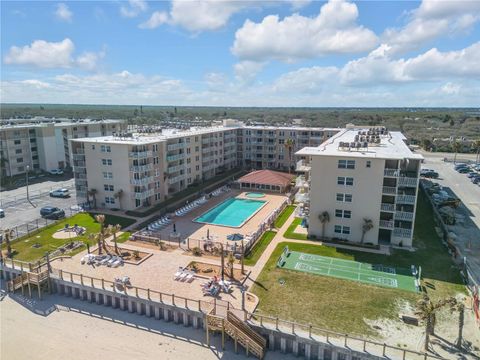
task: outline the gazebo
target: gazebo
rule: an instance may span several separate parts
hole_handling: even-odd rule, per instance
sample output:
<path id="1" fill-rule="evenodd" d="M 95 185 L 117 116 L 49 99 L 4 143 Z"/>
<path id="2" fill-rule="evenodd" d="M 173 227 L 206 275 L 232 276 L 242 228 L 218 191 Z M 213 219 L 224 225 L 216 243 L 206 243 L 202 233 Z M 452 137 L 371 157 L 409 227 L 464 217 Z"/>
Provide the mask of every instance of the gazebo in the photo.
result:
<path id="1" fill-rule="evenodd" d="M 293 179 L 295 178 L 295 174 L 289 174 L 281 172 L 269 170 L 256 170 L 258 171 L 253 171 L 237 180 L 239 184 L 241 189 L 252 190 L 261 190 L 285 193 L 289 188 Z"/>

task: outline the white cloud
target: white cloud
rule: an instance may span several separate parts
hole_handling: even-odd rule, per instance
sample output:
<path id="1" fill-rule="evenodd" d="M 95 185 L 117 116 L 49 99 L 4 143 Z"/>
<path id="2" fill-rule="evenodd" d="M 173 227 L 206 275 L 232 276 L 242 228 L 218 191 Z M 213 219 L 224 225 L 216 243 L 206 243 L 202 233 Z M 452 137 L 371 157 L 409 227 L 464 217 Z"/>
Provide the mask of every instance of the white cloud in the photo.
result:
<path id="1" fill-rule="evenodd" d="M 290 2 L 293 10 L 298 10 L 308 5 L 313 1 L 309 0 L 290 0 L 287 2 Z"/>
<path id="2" fill-rule="evenodd" d="M 146 1 L 142 0 L 129 0 L 127 5 L 122 5 L 120 8 L 120 13 L 123 17 L 134 18 L 132 17 L 137 17 L 140 13 L 144 12 L 148 9 L 148 5 Z"/>
<path id="3" fill-rule="evenodd" d="M 11 65 L 22 65 L 33 66 L 43 68 L 65 68 L 78 67 L 87 70 L 93 70 L 97 67 L 98 60 L 104 57 L 105 53 L 104 50 L 98 53 L 90 52 L 86 52 L 76 58 L 73 55 L 75 48 L 74 43 L 68 38 L 58 42 L 49 42 L 42 40 L 34 40 L 31 45 L 26 45 L 22 47 L 12 46 L 4 57 L 4 63 Z"/>
<path id="4" fill-rule="evenodd" d="M 32 86 L 38 89 L 43 89 L 50 88 L 50 84 L 46 82 L 40 80 L 34 79 L 29 79 L 25 80 L 19 81 L 19 83 L 27 85 Z"/>
<path id="5" fill-rule="evenodd" d="M 58 19 L 62 21 L 71 22 L 72 20 L 73 14 L 65 3 L 58 3 L 56 7 L 55 15 L 57 18 Z"/>
<path id="6" fill-rule="evenodd" d="M 337 80 L 339 69 L 332 66 L 326 67 L 312 66 L 314 67 L 302 68 L 282 75 L 273 82 L 272 86 L 272 90 L 276 92 L 284 92 L 296 94 L 303 93 L 313 93 L 324 90 L 327 90 L 331 88 L 333 83 L 337 82 Z"/>
<path id="7" fill-rule="evenodd" d="M 252 82 L 255 78 L 258 73 L 262 70 L 265 65 L 265 62 L 257 62 L 251 61 L 245 60 L 247 61 L 242 61 L 234 65 L 234 70 L 236 78 L 239 81 L 243 84 L 248 84 Z"/>
<path id="8" fill-rule="evenodd" d="M 152 13 L 151 17 L 146 21 L 140 24 L 139 27 L 143 29 L 152 29 L 156 28 L 161 25 L 168 22 L 169 20 L 168 14 L 165 12 L 155 11 L 157 12 Z"/>
<path id="9" fill-rule="evenodd" d="M 459 93 L 462 87 L 461 85 L 448 82 L 440 88 L 441 91 L 446 94 L 450 95 Z"/>
<path id="10" fill-rule="evenodd" d="M 358 12 L 357 6 L 353 3 L 332 0 L 321 7 L 319 15 L 315 17 L 307 17 L 297 14 L 285 17 L 282 21 L 277 15 L 266 16 L 259 24 L 247 19 L 243 26 L 235 33 L 235 39 L 232 49 L 233 54 L 242 59 L 258 61 L 273 59 L 291 61 L 303 58 L 313 58 L 329 54 L 357 53 L 370 50 L 377 45 L 377 36 L 371 31 L 356 23 Z"/>
<path id="11" fill-rule="evenodd" d="M 480 1 L 453 1 L 423 0 L 420 6 L 411 13 L 407 24 L 401 28 L 390 28 L 385 31 L 382 37 L 384 42 L 392 46 L 391 53 L 400 53 L 416 49 L 442 35 L 453 35 L 460 32 L 468 31 L 474 24 L 480 20 Z"/>

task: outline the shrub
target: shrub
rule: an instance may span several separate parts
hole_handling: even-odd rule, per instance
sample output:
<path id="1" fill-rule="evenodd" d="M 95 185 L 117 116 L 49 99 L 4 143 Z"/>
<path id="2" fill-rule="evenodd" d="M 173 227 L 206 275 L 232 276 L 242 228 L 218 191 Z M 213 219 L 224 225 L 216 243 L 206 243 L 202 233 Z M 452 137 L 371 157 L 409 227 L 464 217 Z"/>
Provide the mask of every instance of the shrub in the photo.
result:
<path id="1" fill-rule="evenodd" d="M 139 259 L 140 258 L 139 251 L 137 250 L 133 250 L 132 252 L 133 256 L 135 259 Z"/>
<path id="2" fill-rule="evenodd" d="M 192 254 L 195 256 L 201 256 L 202 254 L 202 252 L 200 248 L 198 247 L 194 247 L 192 250 Z"/>

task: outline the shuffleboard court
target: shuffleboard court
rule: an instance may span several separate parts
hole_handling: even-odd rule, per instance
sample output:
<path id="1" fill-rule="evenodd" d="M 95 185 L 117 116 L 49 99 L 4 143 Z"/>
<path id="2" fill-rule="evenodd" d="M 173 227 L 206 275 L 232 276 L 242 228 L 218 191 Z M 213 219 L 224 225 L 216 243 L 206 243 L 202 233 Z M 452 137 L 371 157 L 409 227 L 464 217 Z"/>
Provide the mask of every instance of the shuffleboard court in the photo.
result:
<path id="1" fill-rule="evenodd" d="M 396 268 L 379 264 L 372 264 L 342 259 L 309 254 L 293 251 L 284 251 L 277 264 L 278 267 L 325 276 L 329 276 L 378 286 L 401 289 L 416 292 L 417 290 L 417 281 L 409 269 Z"/>

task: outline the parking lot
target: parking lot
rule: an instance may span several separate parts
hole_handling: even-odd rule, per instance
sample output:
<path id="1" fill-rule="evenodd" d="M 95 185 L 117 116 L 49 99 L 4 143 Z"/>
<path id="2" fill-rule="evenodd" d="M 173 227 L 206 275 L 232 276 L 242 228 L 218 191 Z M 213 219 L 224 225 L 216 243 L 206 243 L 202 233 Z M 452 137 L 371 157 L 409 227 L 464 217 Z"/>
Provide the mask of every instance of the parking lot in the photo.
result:
<path id="1" fill-rule="evenodd" d="M 77 204 L 77 202 L 73 179 L 63 182 L 51 181 L 47 181 L 29 186 L 29 191 L 31 203 L 27 201 L 26 194 L 26 187 L 22 187 L 8 191 L 1 192 L 1 207 L 5 212 L 5 217 L 1 219 L 1 228 L 13 228 L 19 225 L 34 221 L 40 217 L 40 208 L 49 205 L 64 209 L 67 216 L 70 215 L 70 207 Z M 70 198 L 54 198 L 49 196 L 49 191 L 57 189 L 62 187 L 68 188 L 70 192 Z"/>

